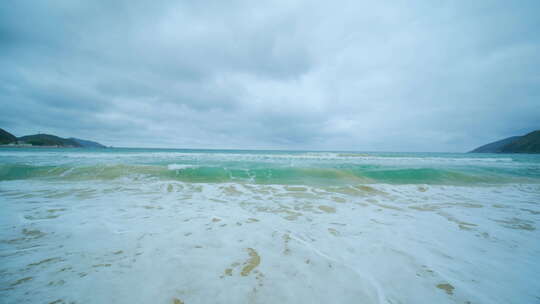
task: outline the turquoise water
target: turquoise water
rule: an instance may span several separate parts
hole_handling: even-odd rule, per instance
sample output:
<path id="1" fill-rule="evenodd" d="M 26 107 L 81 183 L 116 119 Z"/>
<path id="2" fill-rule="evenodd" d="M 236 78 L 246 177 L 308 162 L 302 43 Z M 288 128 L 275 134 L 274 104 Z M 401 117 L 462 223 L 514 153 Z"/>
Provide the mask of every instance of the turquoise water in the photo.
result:
<path id="1" fill-rule="evenodd" d="M 355 303 L 372 304 L 405 303 L 537 303 L 540 295 L 540 155 L 339 152 L 140 149 L 2 149 L 0 156 L 0 303 L 173 303 Z"/>
<path id="2" fill-rule="evenodd" d="M 114 179 L 124 177 L 141 177 L 190 182 L 234 182 L 264 184 L 272 184 L 341 185 L 360 183 L 418 184 L 449 184 L 458 185 L 526 182 L 535 183 L 540 181 L 540 155 L 478 154 L 422 153 L 361 153 L 339 152 L 209 150 L 139 149 L 4 149 L 0 151 L 0 180 L 37 179 L 79 180 L 84 179 Z"/>

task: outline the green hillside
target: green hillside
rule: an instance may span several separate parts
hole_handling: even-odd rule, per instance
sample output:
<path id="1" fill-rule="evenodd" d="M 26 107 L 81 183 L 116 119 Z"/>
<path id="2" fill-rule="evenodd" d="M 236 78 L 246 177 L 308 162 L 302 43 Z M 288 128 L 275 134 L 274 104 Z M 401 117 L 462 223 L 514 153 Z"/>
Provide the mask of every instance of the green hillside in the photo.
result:
<path id="1" fill-rule="evenodd" d="M 540 130 L 536 130 L 523 136 L 517 136 L 511 137 L 491 143 L 484 145 L 473 150 L 469 153 L 540 153 Z"/>
<path id="2" fill-rule="evenodd" d="M 20 136 L 19 141 L 23 141 L 28 144 L 31 144 L 35 146 L 48 146 L 71 147 L 81 147 L 81 145 L 74 140 L 62 138 L 57 136 L 46 134 L 38 134 L 34 135 L 30 135 L 21 137 Z"/>
<path id="3" fill-rule="evenodd" d="M 506 153 L 540 153 L 540 130 L 536 130 L 506 145 L 501 149 L 501 152 Z"/>
<path id="4" fill-rule="evenodd" d="M 7 144 L 18 141 L 17 140 L 17 138 L 15 136 L 8 132 L 3 129 L 0 128 L 0 144 Z"/>

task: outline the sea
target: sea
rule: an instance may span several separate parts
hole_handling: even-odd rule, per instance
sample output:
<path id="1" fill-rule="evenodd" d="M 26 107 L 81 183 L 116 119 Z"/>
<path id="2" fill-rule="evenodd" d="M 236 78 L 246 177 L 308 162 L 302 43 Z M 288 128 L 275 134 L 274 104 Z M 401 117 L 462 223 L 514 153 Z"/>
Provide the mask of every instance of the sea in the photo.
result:
<path id="1" fill-rule="evenodd" d="M 174 304 L 213 303 L 463 303 L 540 303 L 540 155 L 510 154 L 386 153 L 363 152 L 142 149 L 115 148 L 94 149 L 1 148 L 0 153 L 0 303 L 167 303 Z"/>

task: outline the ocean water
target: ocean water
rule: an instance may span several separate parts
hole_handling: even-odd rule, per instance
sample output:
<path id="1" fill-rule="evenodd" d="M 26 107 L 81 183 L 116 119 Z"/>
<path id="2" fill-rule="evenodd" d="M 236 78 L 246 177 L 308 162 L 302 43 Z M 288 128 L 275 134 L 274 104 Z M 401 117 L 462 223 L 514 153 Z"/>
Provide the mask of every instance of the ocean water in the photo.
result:
<path id="1" fill-rule="evenodd" d="M 124 149 L 89 150 L 85 149 L 22 149 L 0 149 L 0 303 L 392 303 L 540 303 L 540 155 L 526 155 L 412 153 L 362 153 L 340 152 Z"/>

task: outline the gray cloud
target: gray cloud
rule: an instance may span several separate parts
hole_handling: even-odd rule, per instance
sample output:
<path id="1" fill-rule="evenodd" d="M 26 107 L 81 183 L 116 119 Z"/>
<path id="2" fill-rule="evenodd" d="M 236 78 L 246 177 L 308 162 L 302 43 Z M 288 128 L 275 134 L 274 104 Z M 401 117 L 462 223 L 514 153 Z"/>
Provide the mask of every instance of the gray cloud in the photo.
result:
<path id="1" fill-rule="evenodd" d="M 540 115 L 540 22 L 536 13 L 540 8 L 536 1 L 415 2 L 345 1 L 339 4 L 287 1 L 249 3 L 242 1 L 67 1 L 9 1 L 0 2 L 0 124 L 18 136 L 39 131 L 92 139 L 117 146 L 363 150 L 422 151 L 465 151 L 488 141 L 537 129 Z"/>

